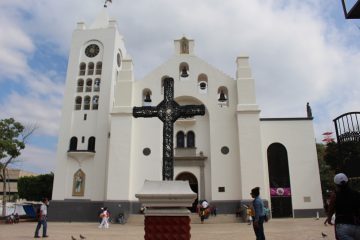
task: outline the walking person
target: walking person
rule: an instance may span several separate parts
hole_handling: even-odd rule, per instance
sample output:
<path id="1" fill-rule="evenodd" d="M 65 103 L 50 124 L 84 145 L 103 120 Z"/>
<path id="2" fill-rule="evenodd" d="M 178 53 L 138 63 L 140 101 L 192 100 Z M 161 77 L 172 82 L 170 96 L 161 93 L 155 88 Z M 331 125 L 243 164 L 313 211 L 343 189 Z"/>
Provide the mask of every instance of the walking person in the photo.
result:
<path id="1" fill-rule="evenodd" d="M 101 224 L 100 222 L 99 228 L 109 228 L 109 213 L 107 207 L 105 207 L 104 206 L 103 211 L 100 215 L 100 216 L 102 219 Z"/>
<path id="2" fill-rule="evenodd" d="M 330 199 L 327 216 L 325 223 L 332 225 L 332 217 L 335 212 L 335 221 L 335 231 L 336 239 L 341 240 L 360 240 L 360 193 L 350 188 L 348 184 L 348 177 L 344 173 L 340 173 L 335 175 L 334 180 L 336 187 L 336 191 L 332 195 Z"/>
<path id="3" fill-rule="evenodd" d="M 47 234 L 47 209 L 49 202 L 47 198 L 43 198 L 42 200 L 42 204 L 41 204 L 39 213 L 37 226 L 35 231 L 34 238 L 40 238 L 39 233 L 40 227 L 41 229 L 41 225 L 43 226 L 42 237 L 45 238 L 49 237 Z"/>
<path id="4" fill-rule="evenodd" d="M 256 236 L 256 240 L 265 240 L 265 237 L 263 224 L 265 220 L 265 217 L 264 204 L 261 198 L 259 197 L 260 193 L 260 187 L 256 187 L 251 190 L 251 195 L 253 199 L 254 197 L 253 204 L 254 213 L 253 222 L 253 228 Z"/>
<path id="5" fill-rule="evenodd" d="M 204 218 L 205 220 L 208 216 L 208 209 L 209 205 L 207 201 L 205 199 L 201 204 L 199 214 L 201 221 L 202 225 L 204 222 Z"/>

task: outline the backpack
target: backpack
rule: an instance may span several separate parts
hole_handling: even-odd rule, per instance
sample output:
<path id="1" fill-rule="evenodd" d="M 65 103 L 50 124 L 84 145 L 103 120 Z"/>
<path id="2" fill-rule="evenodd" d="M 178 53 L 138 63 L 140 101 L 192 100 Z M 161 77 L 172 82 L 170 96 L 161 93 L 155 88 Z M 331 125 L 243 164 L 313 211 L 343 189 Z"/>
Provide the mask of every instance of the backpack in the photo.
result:
<path id="1" fill-rule="evenodd" d="M 265 222 L 268 222 L 270 218 L 270 212 L 269 208 L 264 207 L 265 218 Z"/>

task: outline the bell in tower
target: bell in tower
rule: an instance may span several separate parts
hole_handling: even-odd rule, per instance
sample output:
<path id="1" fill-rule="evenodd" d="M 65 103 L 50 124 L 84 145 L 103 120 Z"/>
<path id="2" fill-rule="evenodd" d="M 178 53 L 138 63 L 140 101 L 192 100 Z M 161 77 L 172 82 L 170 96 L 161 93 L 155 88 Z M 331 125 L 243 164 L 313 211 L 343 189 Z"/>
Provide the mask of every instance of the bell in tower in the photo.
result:
<path id="1" fill-rule="evenodd" d="M 226 102 L 227 100 L 227 98 L 223 90 L 221 90 L 219 99 L 217 100 L 221 102 Z"/>
<path id="2" fill-rule="evenodd" d="M 186 67 L 184 66 L 182 69 L 181 73 L 181 77 L 185 78 L 189 76 L 188 72 Z"/>
<path id="3" fill-rule="evenodd" d="M 148 102 L 146 103 L 152 102 L 151 97 L 150 99 L 150 94 L 148 91 L 145 96 L 144 102 Z"/>

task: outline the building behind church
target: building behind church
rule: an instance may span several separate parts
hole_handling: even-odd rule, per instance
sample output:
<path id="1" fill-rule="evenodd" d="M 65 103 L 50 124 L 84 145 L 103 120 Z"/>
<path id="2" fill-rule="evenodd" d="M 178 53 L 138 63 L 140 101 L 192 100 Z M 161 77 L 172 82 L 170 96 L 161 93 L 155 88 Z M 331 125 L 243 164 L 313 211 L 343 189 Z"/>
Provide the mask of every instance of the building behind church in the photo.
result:
<path id="1" fill-rule="evenodd" d="M 251 202 L 250 190 L 257 185 L 261 188 L 261 195 L 270 205 L 273 217 L 314 217 L 323 207 L 312 116 L 281 118 L 260 118 L 260 109 L 256 102 L 255 87 L 248 56 L 239 56 L 234 65 L 236 76 L 229 76 L 196 56 L 194 40 L 185 37 L 174 41 L 174 55 L 142 79 L 134 79 L 133 60 L 127 52 L 123 37 L 118 32 L 116 21 L 109 19 L 105 9 L 90 26 L 79 22 L 73 34 L 68 65 L 57 155 L 57 159 L 50 215 L 51 220 L 97 220 L 97 210 L 105 204 L 115 215 L 119 212 L 138 213 L 141 206 L 135 196 L 140 190 L 145 180 L 162 180 L 162 122 L 157 118 L 133 118 L 132 111 L 133 106 L 157 106 L 164 98 L 163 80 L 168 77 L 174 78 L 174 98 L 179 105 L 196 104 L 205 104 L 206 115 L 177 120 L 174 124 L 174 179 L 179 180 L 188 180 L 193 191 L 197 193 L 197 201 L 205 199 L 217 207 L 219 213 L 234 213 L 242 204 Z"/>

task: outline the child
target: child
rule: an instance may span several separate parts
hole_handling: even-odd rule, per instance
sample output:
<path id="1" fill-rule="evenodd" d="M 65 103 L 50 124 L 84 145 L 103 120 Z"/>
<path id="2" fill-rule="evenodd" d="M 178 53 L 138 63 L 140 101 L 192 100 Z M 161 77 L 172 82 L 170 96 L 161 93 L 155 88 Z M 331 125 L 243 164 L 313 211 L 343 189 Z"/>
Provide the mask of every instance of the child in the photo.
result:
<path id="1" fill-rule="evenodd" d="M 246 205 L 246 211 L 248 223 L 248 225 L 251 225 L 252 223 L 254 214 L 253 213 L 253 209 L 250 207 Z"/>
<path id="2" fill-rule="evenodd" d="M 109 213 L 107 207 L 104 207 L 103 211 L 100 215 L 100 218 L 102 218 L 102 220 L 99 226 L 99 228 L 109 228 Z"/>

